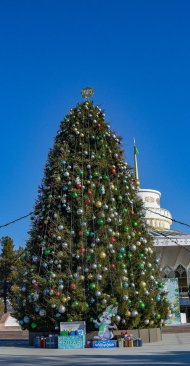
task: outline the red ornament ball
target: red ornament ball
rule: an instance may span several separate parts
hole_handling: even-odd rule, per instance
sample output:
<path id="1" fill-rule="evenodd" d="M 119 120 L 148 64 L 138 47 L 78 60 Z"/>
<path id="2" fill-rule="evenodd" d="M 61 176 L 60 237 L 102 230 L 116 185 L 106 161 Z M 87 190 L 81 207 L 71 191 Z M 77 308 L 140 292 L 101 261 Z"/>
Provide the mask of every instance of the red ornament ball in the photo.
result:
<path id="1" fill-rule="evenodd" d="M 80 237 L 83 237 L 83 231 L 79 231 L 79 233 L 78 233 Z"/>
<path id="2" fill-rule="evenodd" d="M 116 174 L 116 169 L 114 168 L 112 168 L 111 171 L 112 174 Z"/>
<path id="3" fill-rule="evenodd" d="M 99 122 L 97 125 L 97 128 L 101 128 L 101 124 Z"/>
<path id="4" fill-rule="evenodd" d="M 76 186 L 77 189 L 81 189 L 82 188 L 82 184 L 81 183 L 77 183 Z"/>
<path id="5" fill-rule="evenodd" d="M 111 243 L 115 243 L 116 242 L 116 238 L 115 237 L 111 237 L 110 241 L 111 239 Z"/>
<path id="6" fill-rule="evenodd" d="M 86 249 L 82 247 L 81 249 L 80 247 L 80 253 L 85 253 Z"/>
<path id="7" fill-rule="evenodd" d="M 91 201 L 88 197 L 85 202 L 86 202 L 87 206 L 88 205 L 92 202 Z"/>
<path id="8" fill-rule="evenodd" d="M 76 284 L 75 283 L 71 283 L 70 285 L 70 289 L 73 290 L 77 289 L 76 288 Z"/>
<path id="9" fill-rule="evenodd" d="M 111 269 L 115 269 L 115 264 L 114 263 L 110 265 Z"/>
<path id="10" fill-rule="evenodd" d="M 59 291 L 58 290 L 55 294 L 57 298 L 58 297 L 61 295 Z"/>

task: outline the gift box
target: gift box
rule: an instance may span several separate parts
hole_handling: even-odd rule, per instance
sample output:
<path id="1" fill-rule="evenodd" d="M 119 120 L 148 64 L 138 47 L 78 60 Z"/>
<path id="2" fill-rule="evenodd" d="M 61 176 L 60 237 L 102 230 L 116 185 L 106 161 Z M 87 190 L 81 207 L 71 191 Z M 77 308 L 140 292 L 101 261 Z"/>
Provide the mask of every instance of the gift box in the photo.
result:
<path id="1" fill-rule="evenodd" d="M 59 336 L 58 339 L 58 348 L 61 349 L 69 349 L 84 348 L 85 345 L 84 338 L 83 336 Z"/>
<path id="2" fill-rule="evenodd" d="M 41 337 L 40 340 L 40 348 L 46 348 L 46 338 L 45 337 Z"/>
<path id="3" fill-rule="evenodd" d="M 61 332 L 60 330 L 60 335 L 63 336 L 68 336 L 69 334 L 70 333 L 66 330 L 62 330 Z"/>
<path id="4" fill-rule="evenodd" d="M 46 338 L 46 348 L 53 349 L 57 349 L 58 347 L 58 336 L 51 336 L 50 334 L 50 336 Z"/>
<path id="5" fill-rule="evenodd" d="M 135 339 L 133 342 L 134 347 L 141 347 L 142 345 L 142 339 L 138 338 L 140 339 Z"/>
<path id="6" fill-rule="evenodd" d="M 92 348 L 113 348 L 118 347 L 118 341 L 116 340 L 93 340 L 92 343 Z"/>
<path id="7" fill-rule="evenodd" d="M 40 348 L 40 337 L 38 336 L 36 336 L 34 342 L 34 347 L 36 348 Z"/>
<path id="8" fill-rule="evenodd" d="M 86 348 L 91 348 L 92 346 L 92 342 L 93 341 L 89 340 L 86 342 Z"/>
<path id="9" fill-rule="evenodd" d="M 124 342 L 124 347 L 133 347 L 133 339 L 129 338 L 127 339 L 125 339 Z"/>
<path id="10" fill-rule="evenodd" d="M 73 336 L 77 335 L 76 332 L 77 331 L 70 331 L 69 334 L 69 336 Z"/>
<path id="11" fill-rule="evenodd" d="M 78 330 L 77 331 L 76 329 L 75 334 L 79 336 L 83 336 L 84 335 L 84 331 L 81 329 Z"/>
<path id="12" fill-rule="evenodd" d="M 125 339 L 121 338 L 119 339 L 118 340 L 118 346 L 120 347 L 124 347 L 124 340 Z"/>

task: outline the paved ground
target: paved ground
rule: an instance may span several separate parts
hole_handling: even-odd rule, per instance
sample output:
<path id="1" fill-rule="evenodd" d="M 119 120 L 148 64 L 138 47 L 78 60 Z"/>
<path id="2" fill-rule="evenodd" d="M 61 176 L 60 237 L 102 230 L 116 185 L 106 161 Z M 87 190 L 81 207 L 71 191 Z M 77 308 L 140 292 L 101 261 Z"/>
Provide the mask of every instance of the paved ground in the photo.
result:
<path id="1" fill-rule="evenodd" d="M 0 341 L 0 365 L 3 366 L 36 366 L 34 365 L 43 366 L 81 366 L 96 366 L 110 365 L 112 366 L 125 365 L 130 366 L 138 365 L 151 366 L 155 365 L 170 366 L 190 366 L 190 333 L 179 334 L 164 334 L 162 341 L 163 342 L 147 344 L 140 348 L 127 348 L 105 349 L 91 349 L 69 350 L 60 350 L 38 349 L 32 348 L 22 341 Z"/>

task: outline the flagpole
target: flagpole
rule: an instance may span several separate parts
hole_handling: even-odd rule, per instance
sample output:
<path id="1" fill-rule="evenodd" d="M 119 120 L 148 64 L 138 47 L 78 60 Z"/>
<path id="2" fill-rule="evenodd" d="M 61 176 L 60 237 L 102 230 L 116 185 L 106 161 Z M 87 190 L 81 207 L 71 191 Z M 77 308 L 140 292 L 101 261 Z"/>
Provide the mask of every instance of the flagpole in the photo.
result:
<path id="1" fill-rule="evenodd" d="M 135 138 L 134 139 L 134 168 L 135 182 L 136 186 L 138 186 L 139 188 L 140 184 L 139 177 L 138 168 L 137 153 L 138 151 L 136 147 Z"/>

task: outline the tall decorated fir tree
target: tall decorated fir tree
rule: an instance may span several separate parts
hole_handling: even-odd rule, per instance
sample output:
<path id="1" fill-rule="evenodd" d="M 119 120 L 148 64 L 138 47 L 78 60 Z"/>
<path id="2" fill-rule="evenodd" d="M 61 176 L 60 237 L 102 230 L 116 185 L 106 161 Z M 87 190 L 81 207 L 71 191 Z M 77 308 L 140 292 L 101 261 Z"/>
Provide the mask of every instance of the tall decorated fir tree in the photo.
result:
<path id="1" fill-rule="evenodd" d="M 93 321 L 109 305 L 118 306 L 118 313 L 114 320 L 120 329 L 153 326 L 157 326 L 165 320 L 169 312 L 168 304 L 160 277 L 159 265 L 153 250 L 152 239 L 147 232 L 141 202 L 137 194 L 138 189 L 131 169 L 125 161 L 120 138 L 106 124 L 104 112 L 90 100 L 86 100 L 70 110 L 61 124 L 52 149 L 50 150 L 45 168 L 44 177 L 34 211 L 29 241 L 26 246 L 25 263 L 25 271 L 15 294 L 14 302 L 15 314 L 23 328 L 31 330 L 57 330 L 61 321 L 86 320 L 88 330 L 94 329 Z M 82 91 L 88 95 L 89 88 Z"/>

